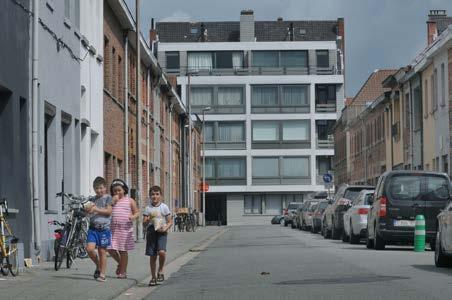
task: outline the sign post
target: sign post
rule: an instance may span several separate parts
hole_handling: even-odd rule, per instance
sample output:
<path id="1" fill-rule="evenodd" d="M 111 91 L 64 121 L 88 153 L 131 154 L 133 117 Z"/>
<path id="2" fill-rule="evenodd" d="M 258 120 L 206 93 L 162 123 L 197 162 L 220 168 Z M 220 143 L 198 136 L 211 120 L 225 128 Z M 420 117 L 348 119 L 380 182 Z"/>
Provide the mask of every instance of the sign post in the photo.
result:
<path id="1" fill-rule="evenodd" d="M 333 178 L 332 174 L 328 172 L 323 175 L 323 178 L 325 189 L 327 189 L 328 197 L 329 199 L 330 195 L 330 190 L 333 186 Z"/>

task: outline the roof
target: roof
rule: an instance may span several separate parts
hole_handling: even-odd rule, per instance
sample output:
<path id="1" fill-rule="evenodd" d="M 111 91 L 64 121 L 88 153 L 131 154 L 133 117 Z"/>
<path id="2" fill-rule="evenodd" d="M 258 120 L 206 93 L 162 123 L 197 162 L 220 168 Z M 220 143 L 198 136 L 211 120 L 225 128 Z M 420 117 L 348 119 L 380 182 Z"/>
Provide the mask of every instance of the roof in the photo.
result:
<path id="1" fill-rule="evenodd" d="M 452 24 L 452 18 L 451 16 L 447 16 L 447 14 L 446 10 L 431 10 L 428 16 L 428 21 L 431 22 L 435 22 L 437 27 L 438 35 L 442 33 L 448 26 Z"/>
<path id="2" fill-rule="evenodd" d="M 160 42 L 164 43 L 179 42 L 198 42 L 201 32 L 202 23 L 207 30 L 207 42 L 240 42 L 240 21 L 227 21 L 225 22 L 158 22 L 156 26 L 158 33 Z M 288 40 L 288 29 L 291 23 L 293 23 L 294 31 L 294 41 L 336 41 L 338 20 L 307 21 L 255 21 L 255 36 L 258 41 L 284 41 Z M 196 28 L 196 33 L 191 32 Z"/>
<path id="3" fill-rule="evenodd" d="M 392 75 L 398 71 L 395 69 L 384 69 L 380 70 L 375 70 L 368 78 L 356 95 L 353 99 L 351 104 L 364 103 L 371 102 L 375 100 L 385 92 L 391 90 L 388 88 L 384 88 L 382 83 L 388 76 Z"/>

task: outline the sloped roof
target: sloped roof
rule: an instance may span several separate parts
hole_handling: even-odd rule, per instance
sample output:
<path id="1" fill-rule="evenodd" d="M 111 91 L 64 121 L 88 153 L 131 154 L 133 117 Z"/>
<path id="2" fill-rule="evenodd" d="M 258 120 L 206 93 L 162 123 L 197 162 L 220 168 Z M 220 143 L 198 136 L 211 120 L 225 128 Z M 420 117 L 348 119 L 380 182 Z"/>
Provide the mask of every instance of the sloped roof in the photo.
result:
<path id="1" fill-rule="evenodd" d="M 384 69 L 380 70 L 376 70 L 371 74 L 358 92 L 352 100 L 352 104 L 364 104 L 368 102 L 372 102 L 380 96 L 385 92 L 391 90 L 388 88 L 384 88 L 382 83 L 387 77 L 396 73 L 398 69 Z"/>
<path id="2" fill-rule="evenodd" d="M 255 36 L 258 41 L 284 41 L 288 40 L 288 29 L 291 23 L 293 23 L 294 31 L 294 41 L 336 41 L 338 20 L 328 20 L 326 21 L 255 21 Z M 207 30 L 207 34 L 208 42 L 240 42 L 240 22 L 236 21 L 230 21 L 228 22 L 197 22 L 193 23 L 187 22 L 158 22 L 156 26 L 159 36 L 159 41 L 163 43 L 180 42 L 198 42 L 201 32 L 201 23 Z M 196 33 L 192 33 L 192 29 L 196 29 Z"/>

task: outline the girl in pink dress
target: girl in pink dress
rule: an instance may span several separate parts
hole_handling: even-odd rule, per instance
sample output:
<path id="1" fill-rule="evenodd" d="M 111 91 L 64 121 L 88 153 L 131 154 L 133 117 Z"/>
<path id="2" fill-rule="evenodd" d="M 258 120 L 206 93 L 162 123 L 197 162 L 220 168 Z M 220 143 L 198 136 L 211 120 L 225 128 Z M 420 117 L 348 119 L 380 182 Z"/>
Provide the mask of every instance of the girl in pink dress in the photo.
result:
<path id="1" fill-rule="evenodd" d="M 112 182 L 110 190 L 113 197 L 112 206 L 112 213 L 111 226 L 112 238 L 109 250 L 110 255 L 117 261 L 118 265 L 116 272 L 117 277 L 122 279 L 127 278 L 128 251 L 134 249 L 133 220 L 137 219 L 139 215 L 139 211 L 136 204 L 135 200 L 127 196 L 128 192 L 128 187 L 125 182 L 119 179 L 116 179 Z"/>

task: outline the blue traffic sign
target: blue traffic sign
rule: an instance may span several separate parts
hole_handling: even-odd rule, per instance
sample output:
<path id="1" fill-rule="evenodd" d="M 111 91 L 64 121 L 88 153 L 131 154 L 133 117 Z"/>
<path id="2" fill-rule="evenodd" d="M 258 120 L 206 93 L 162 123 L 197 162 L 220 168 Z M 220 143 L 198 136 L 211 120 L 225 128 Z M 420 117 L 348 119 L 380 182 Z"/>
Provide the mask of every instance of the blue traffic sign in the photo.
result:
<path id="1" fill-rule="evenodd" d="M 332 178 L 333 179 L 331 174 L 328 173 L 323 175 L 323 181 L 326 183 L 328 183 L 332 182 Z"/>

